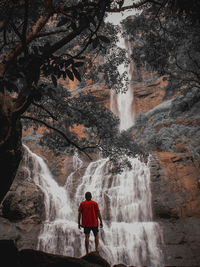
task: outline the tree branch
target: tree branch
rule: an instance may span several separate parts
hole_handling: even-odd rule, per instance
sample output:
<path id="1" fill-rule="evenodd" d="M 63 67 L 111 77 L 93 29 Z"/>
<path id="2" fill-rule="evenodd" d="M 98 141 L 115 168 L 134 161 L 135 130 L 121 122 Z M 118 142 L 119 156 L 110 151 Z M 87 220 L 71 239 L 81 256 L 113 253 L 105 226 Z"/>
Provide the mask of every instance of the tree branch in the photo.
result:
<path id="1" fill-rule="evenodd" d="M 87 156 L 91 161 L 92 159 L 88 153 L 84 151 L 84 148 L 82 148 L 72 141 L 60 130 L 50 125 L 43 121 L 39 120 L 39 119 L 28 116 L 21 116 L 22 119 L 27 119 L 35 121 L 41 124 L 42 124 L 48 128 L 53 130 L 61 135 L 68 143 L 72 145 Z"/>
<path id="2" fill-rule="evenodd" d="M 22 33 L 22 43 L 24 51 L 25 56 L 26 55 L 28 54 L 27 43 L 26 38 L 26 34 L 28 25 L 28 21 L 29 5 L 29 0 L 25 0 L 25 4 L 24 17 L 24 21 Z"/>
<path id="3" fill-rule="evenodd" d="M 89 39 L 86 44 L 82 50 L 77 53 L 79 54 L 77 54 L 71 58 L 76 58 L 80 56 L 87 48 L 89 45 L 91 41 L 93 36 L 97 33 L 100 27 L 103 20 L 103 17 L 99 22 L 97 27 L 96 27 L 95 31 L 93 31 L 89 38 Z"/>
<path id="4" fill-rule="evenodd" d="M 68 31 L 69 29 L 68 27 L 67 29 L 63 29 L 47 32 L 39 32 L 35 37 L 35 38 L 46 37 L 47 36 L 56 34 Z"/>
<path id="5" fill-rule="evenodd" d="M 86 23 L 82 25 L 75 31 L 72 31 L 69 35 L 63 38 L 57 42 L 52 45 L 48 50 L 49 51 L 45 51 L 43 55 L 41 56 L 42 60 L 46 60 L 47 59 L 55 52 L 71 41 L 75 38 L 81 33 L 88 27 L 89 23 Z"/>
<path id="6" fill-rule="evenodd" d="M 24 113 L 30 105 L 32 103 L 32 99 L 33 99 L 31 95 L 28 95 L 28 96 L 22 93 L 17 97 L 17 98 L 14 104 L 14 109 L 13 114 L 16 118 L 17 117 Z"/>
<path id="7" fill-rule="evenodd" d="M 89 21 L 86 21 L 80 25 L 79 26 L 76 30 L 72 31 L 68 36 L 64 37 L 60 40 L 54 44 L 42 55 L 42 59 L 44 60 L 49 58 L 50 54 L 51 55 L 58 50 L 68 43 L 70 42 L 79 35 L 86 29 L 89 27 L 90 23 Z M 98 28 L 99 28 L 103 20 L 103 16 L 104 17 L 103 15 L 101 19 L 100 20 L 100 24 L 99 22 Z M 94 13 L 95 13 L 97 8 L 95 5 L 94 9 Z M 105 13 L 105 9 L 104 7 L 103 13 Z M 92 11 L 91 12 L 92 14 Z"/>
<path id="8" fill-rule="evenodd" d="M 44 110 L 45 112 L 49 114 L 51 118 L 57 121 L 58 119 L 47 109 L 42 105 L 40 104 L 36 104 L 38 103 L 33 102 L 33 105 Z"/>
<path id="9" fill-rule="evenodd" d="M 0 77 L 3 77 L 8 63 L 15 57 L 19 55 L 22 52 L 23 48 L 23 44 L 21 40 L 20 40 L 16 46 L 4 57 L 4 62 L 6 63 L 0 63 Z M 33 26 L 31 30 L 27 33 L 26 38 L 26 44 L 28 44 L 34 39 L 37 34 L 45 25 L 49 19 L 50 17 L 50 15 L 46 15 L 48 16 L 40 16 L 40 17 L 37 21 Z"/>
<path id="10" fill-rule="evenodd" d="M 129 9 L 138 8 L 148 3 L 153 3 L 157 5 L 161 5 L 162 4 L 158 2 L 153 0 L 142 0 L 137 3 L 134 3 L 131 5 L 119 8 L 112 8 L 114 9 L 110 8 L 106 9 L 107 12 L 116 13 L 122 12 L 127 10 Z"/>

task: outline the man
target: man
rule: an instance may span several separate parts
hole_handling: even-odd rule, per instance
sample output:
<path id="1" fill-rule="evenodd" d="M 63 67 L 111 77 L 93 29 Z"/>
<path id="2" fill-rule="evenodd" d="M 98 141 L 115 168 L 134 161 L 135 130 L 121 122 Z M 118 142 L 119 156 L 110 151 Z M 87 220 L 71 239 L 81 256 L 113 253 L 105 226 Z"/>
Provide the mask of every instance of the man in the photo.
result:
<path id="1" fill-rule="evenodd" d="M 81 202 L 78 211 L 78 226 L 80 230 L 82 226 L 84 228 L 85 238 L 85 242 L 86 254 L 88 254 L 89 242 L 90 231 L 92 230 L 93 233 L 95 238 L 95 248 L 98 253 L 99 238 L 98 235 L 98 218 L 100 221 L 100 227 L 102 228 L 103 226 L 102 219 L 99 208 L 97 202 L 93 201 L 91 192 L 86 192 L 85 195 L 85 201 Z M 82 225 L 80 222 L 82 216 Z"/>

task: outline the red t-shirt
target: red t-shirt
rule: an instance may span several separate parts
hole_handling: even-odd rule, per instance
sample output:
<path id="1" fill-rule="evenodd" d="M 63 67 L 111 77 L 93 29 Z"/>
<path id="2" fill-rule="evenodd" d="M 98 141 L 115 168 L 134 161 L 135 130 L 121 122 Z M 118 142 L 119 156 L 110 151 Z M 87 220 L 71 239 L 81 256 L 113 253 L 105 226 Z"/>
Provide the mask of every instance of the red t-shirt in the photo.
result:
<path id="1" fill-rule="evenodd" d="M 88 201 L 86 200 L 82 202 L 81 201 L 78 211 L 81 212 L 82 216 L 82 227 L 97 227 L 98 225 L 98 218 L 97 214 L 99 210 L 98 203 L 92 200 Z"/>

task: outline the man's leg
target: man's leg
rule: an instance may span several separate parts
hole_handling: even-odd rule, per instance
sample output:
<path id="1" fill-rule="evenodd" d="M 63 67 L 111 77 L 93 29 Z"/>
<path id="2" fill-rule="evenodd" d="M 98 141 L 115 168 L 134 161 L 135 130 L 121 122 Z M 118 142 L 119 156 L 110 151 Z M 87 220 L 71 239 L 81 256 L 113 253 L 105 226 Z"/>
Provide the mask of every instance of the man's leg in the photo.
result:
<path id="1" fill-rule="evenodd" d="M 96 233 L 95 238 L 95 248 L 96 252 L 98 252 L 99 238 L 98 233 Z"/>
<path id="2" fill-rule="evenodd" d="M 92 227 L 92 229 L 91 229 L 93 232 L 95 239 L 95 248 L 96 252 L 98 252 L 99 240 L 98 231 L 99 233 L 98 227 Z"/>
<path id="3" fill-rule="evenodd" d="M 88 254 L 89 248 L 89 238 L 90 234 L 85 234 L 85 242 L 86 254 Z"/>

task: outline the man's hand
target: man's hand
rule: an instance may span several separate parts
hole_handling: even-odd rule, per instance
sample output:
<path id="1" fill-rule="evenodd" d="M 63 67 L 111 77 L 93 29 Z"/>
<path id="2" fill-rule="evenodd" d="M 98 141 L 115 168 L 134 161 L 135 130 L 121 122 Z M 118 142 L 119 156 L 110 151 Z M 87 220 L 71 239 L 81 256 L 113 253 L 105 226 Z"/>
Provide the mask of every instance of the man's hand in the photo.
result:
<path id="1" fill-rule="evenodd" d="M 78 215 L 78 228 L 81 229 L 81 223 L 80 225 L 81 219 L 81 212 L 79 210 Z"/>
<path id="2" fill-rule="evenodd" d="M 100 228 L 103 228 L 103 224 L 104 223 L 100 222 Z"/>

